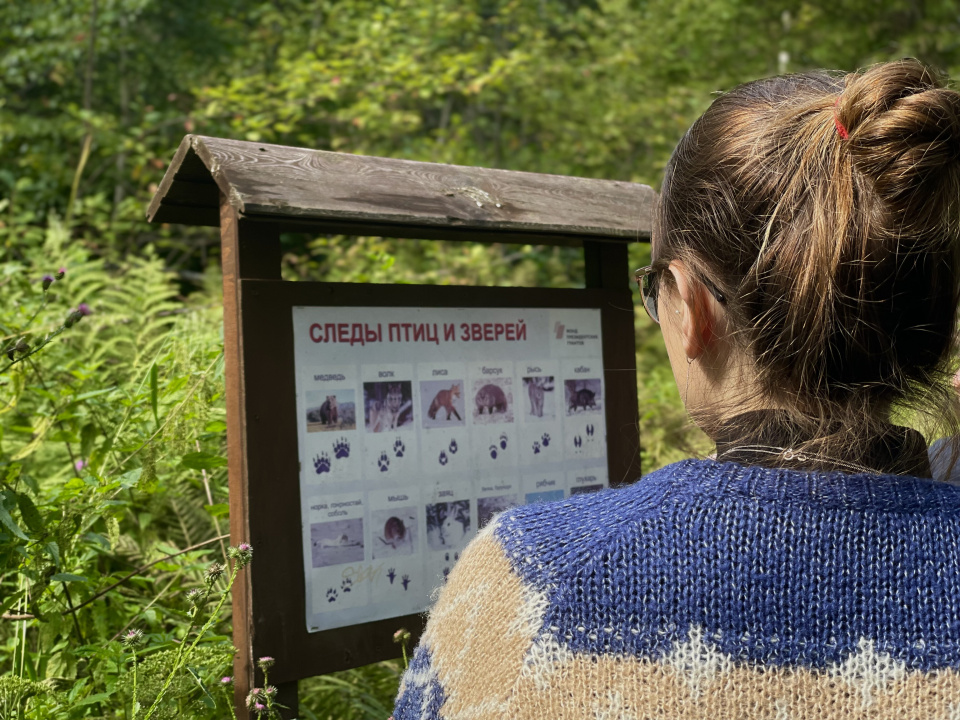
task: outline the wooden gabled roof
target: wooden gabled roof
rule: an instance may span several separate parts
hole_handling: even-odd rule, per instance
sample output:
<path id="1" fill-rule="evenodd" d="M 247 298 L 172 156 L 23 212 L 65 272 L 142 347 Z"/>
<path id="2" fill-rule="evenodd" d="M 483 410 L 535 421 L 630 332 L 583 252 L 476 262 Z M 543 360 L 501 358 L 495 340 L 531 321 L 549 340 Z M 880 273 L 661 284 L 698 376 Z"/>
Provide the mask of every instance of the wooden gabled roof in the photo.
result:
<path id="1" fill-rule="evenodd" d="M 532 242 L 577 243 L 583 239 L 632 241 L 649 239 L 655 193 L 649 186 L 627 182 L 470 167 L 356 155 L 187 134 L 182 141 L 146 213 L 150 222 L 218 226 L 221 195 L 247 219 L 278 222 L 323 231 L 410 237 L 497 239 Z"/>

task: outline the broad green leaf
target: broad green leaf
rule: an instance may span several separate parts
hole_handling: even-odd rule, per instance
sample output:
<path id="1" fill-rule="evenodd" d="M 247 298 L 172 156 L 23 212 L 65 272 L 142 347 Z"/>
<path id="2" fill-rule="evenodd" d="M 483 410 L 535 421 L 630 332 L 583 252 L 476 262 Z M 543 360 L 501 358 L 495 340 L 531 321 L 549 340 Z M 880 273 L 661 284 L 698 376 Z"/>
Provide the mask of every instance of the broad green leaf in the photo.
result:
<path id="1" fill-rule="evenodd" d="M 28 537 L 13 519 L 7 509 L 4 503 L 0 500 L 0 522 L 17 537 L 23 540 L 27 540 Z"/>
<path id="2" fill-rule="evenodd" d="M 42 516 L 29 496 L 24 493 L 19 493 L 17 497 L 18 505 L 22 519 L 30 531 L 37 534 L 42 533 L 45 527 Z"/>
<path id="3" fill-rule="evenodd" d="M 136 484 L 139 480 L 142 474 L 142 468 L 137 468 L 120 475 L 116 480 L 124 489 L 128 489 Z"/>
<path id="4" fill-rule="evenodd" d="M 60 557 L 60 552 L 58 542 L 53 541 L 46 543 L 45 547 L 48 551 L 53 559 L 55 567 L 59 567 L 61 562 Z"/>
<path id="5" fill-rule="evenodd" d="M 113 693 L 98 693 L 86 697 L 78 701 L 74 702 L 74 706 L 84 706 L 105 701 L 112 697 Z"/>
<path id="6" fill-rule="evenodd" d="M 229 515 L 229 503 L 216 503 L 218 504 L 206 505 L 204 506 L 208 513 L 214 517 L 221 517 Z"/>
<path id="7" fill-rule="evenodd" d="M 227 459 L 221 456 L 203 452 L 194 452 L 184 455 L 181 459 L 181 464 L 187 468 L 197 470 L 207 470 L 227 466 Z"/>
<path id="8" fill-rule="evenodd" d="M 50 580 L 57 582 L 87 582 L 87 578 L 71 573 L 58 573 L 51 576 Z"/>

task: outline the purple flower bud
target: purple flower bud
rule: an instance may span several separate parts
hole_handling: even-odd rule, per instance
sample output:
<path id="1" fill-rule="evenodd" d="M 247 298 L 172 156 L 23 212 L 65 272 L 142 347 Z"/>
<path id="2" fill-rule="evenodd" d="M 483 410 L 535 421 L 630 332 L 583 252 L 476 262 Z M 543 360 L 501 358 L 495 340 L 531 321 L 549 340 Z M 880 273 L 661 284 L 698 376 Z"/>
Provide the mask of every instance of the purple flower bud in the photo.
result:
<path id="1" fill-rule="evenodd" d="M 264 693 L 269 697 L 275 696 L 277 692 L 277 688 L 273 686 L 266 686 L 264 689 Z"/>
<path id="2" fill-rule="evenodd" d="M 271 667 L 275 664 L 275 658 L 268 656 L 260 657 L 257 663 L 261 670 L 265 671 Z"/>
<path id="3" fill-rule="evenodd" d="M 74 466 L 77 473 L 81 472 L 88 464 L 84 459 L 80 459 L 75 462 Z"/>
<path id="4" fill-rule="evenodd" d="M 230 676 L 223 676 L 220 681 L 221 685 L 228 685 L 233 683 L 233 678 Z"/>
<path id="5" fill-rule="evenodd" d="M 92 314 L 92 311 L 88 304 L 84 303 L 80 303 L 77 310 L 82 316 L 88 316 Z"/>
<path id="6" fill-rule="evenodd" d="M 60 280 L 65 276 L 66 270 L 64 267 L 61 267 L 56 274 L 55 277 L 56 280 Z"/>
<path id="7" fill-rule="evenodd" d="M 262 690 L 259 688 L 253 688 L 249 693 L 246 699 L 246 705 L 248 709 L 254 709 L 257 704 L 258 706 L 261 696 Z"/>
<path id="8" fill-rule="evenodd" d="M 48 274 L 43 276 L 42 281 L 42 287 L 45 292 L 54 281 L 54 277 Z"/>
<path id="9" fill-rule="evenodd" d="M 77 310 L 73 310 L 68 316 L 64 322 L 65 327 L 72 328 L 83 316 L 83 314 Z"/>

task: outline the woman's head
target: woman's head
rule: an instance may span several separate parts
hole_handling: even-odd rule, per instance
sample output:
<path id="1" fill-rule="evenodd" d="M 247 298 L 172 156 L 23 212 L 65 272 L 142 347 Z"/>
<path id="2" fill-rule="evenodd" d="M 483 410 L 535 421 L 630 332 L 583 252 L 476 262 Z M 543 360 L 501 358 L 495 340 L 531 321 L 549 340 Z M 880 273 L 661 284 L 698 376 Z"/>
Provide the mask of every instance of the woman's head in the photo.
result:
<path id="1" fill-rule="evenodd" d="M 664 293 L 681 294 L 685 283 L 692 302 L 714 319 L 695 327 L 702 348 L 718 352 L 706 375 L 727 373 L 736 365 L 739 382 L 760 406 L 783 408 L 822 423 L 849 422 L 850 417 L 885 418 L 891 407 L 938 388 L 951 360 L 960 289 L 960 93 L 947 89 L 941 77 L 917 61 L 905 60 L 846 75 L 822 72 L 766 79 L 743 85 L 717 99 L 681 140 L 667 168 L 655 225 L 654 256 L 657 267 L 673 264 Z M 723 304 L 697 290 L 704 282 L 723 295 Z M 722 343 L 701 335 L 722 333 Z"/>

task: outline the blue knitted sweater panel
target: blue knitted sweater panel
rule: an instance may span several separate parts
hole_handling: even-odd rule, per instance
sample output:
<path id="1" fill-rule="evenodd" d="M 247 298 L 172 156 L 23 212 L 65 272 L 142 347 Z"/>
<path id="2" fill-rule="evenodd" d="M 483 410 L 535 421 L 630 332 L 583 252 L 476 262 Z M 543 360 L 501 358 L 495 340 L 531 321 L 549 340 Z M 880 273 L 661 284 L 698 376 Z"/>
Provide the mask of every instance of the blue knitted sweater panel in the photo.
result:
<path id="1" fill-rule="evenodd" d="M 666 467 L 625 488 L 507 511 L 473 541 L 458 563 L 436 605 L 397 700 L 395 718 L 711 717 L 827 718 L 838 717 L 960 717 L 960 487 L 912 477 L 815 473 L 689 460 Z"/>

